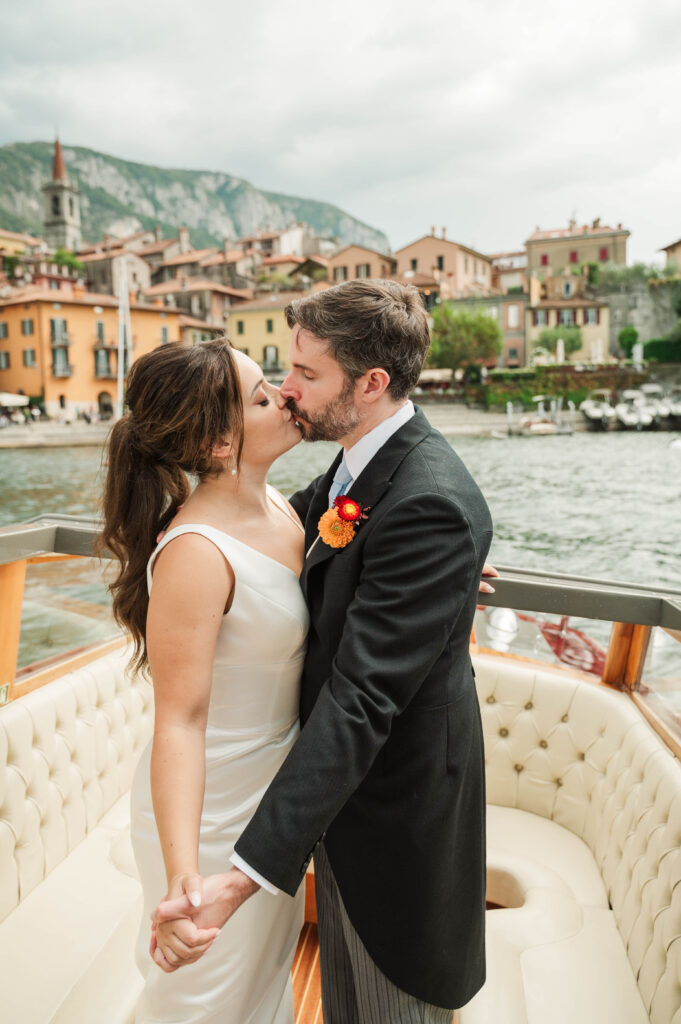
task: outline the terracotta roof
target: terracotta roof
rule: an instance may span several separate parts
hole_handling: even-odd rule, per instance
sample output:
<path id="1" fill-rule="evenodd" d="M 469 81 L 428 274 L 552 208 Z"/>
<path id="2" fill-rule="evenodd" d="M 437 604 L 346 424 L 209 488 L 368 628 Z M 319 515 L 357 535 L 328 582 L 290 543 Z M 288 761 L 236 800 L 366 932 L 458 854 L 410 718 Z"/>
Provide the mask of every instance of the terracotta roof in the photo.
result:
<path id="1" fill-rule="evenodd" d="M 538 229 L 527 239 L 526 244 L 531 242 L 578 238 L 583 237 L 597 237 L 603 235 L 612 235 L 623 234 L 627 236 L 631 233 L 620 225 L 616 228 L 595 223 L 591 225 L 576 225 L 572 227 L 549 230 L 542 230 Z"/>
<path id="2" fill-rule="evenodd" d="M 519 251 L 502 252 L 488 255 L 487 258 L 493 262 L 519 258 L 526 258 L 526 254 L 525 250 L 517 250 Z"/>
<path id="3" fill-rule="evenodd" d="M 152 286 L 144 291 L 145 296 L 156 296 L 168 294 L 178 294 L 184 292 L 211 291 L 236 297 L 252 298 L 254 292 L 250 289 L 235 289 L 207 279 L 199 278 L 177 278 Z"/>
<path id="4" fill-rule="evenodd" d="M 80 262 L 86 263 L 111 259 L 122 256 L 129 255 L 139 255 L 123 248 L 118 248 L 99 252 L 78 254 L 78 258 Z"/>
<path id="5" fill-rule="evenodd" d="M 68 176 L 66 170 L 62 149 L 59 139 L 57 138 L 55 142 L 52 176 L 53 180 L 58 181 L 68 181 Z"/>
<path id="6" fill-rule="evenodd" d="M 224 333 L 224 328 L 193 317 L 182 314 L 179 315 L 179 327 L 190 327 L 218 333 Z"/>
<path id="7" fill-rule="evenodd" d="M 130 241 L 131 241 L 144 235 L 148 233 L 148 229 L 143 229 L 130 235 L 124 237 L 118 240 L 123 244 Z"/>
<path id="8" fill-rule="evenodd" d="M 659 251 L 667 251 L 672 250 L 681 245 L 681 238 L 679 240 L 666 246 L 662 247 Z M 2 233 L 0 231 L 0 236 Z"/>
<path id="9" fill-rule="evenodd" d="M 320 266 L 326 268 L 328 267 L 330 262 L 329 258 L 321 256 L 320 254 L 315 254 L 305 257 L 305 262 L 309 262 L 308 261 L 316 263 Z"/>
<path id="10" fill-rule="evenodd" d="M 236 263 L 248 255 L 241 250 L 230 250 L 226 253 L 220 252 L 201 260 L 201 266 L 209 266 L 218 265 L 224 263 Z"/>
<path id="11" fill-rule="evenodd" d="M 137 255 L 144 257 L 146 255 L 151 255 L 159 252 L 163 252 L 165 249 L 178 242 L 178 239 L 163 239 L 150 243 L 135 251 Z"/>
<path id="12" fill-rule="evenodd" d="M 355 243 L 348 244 L 339 250 L 330 258 L 329 263 L 332 263 L 346 251 L 351 248 L 356 248 L 362 251 L 370 253 L 390 262 L 397 262 L 396 257 L 369 248 Z"/>
<path id="13" fill-rule="evenodd" d="M 451 245 L 485 261 L 490 261 L 491 257 L 472 248 L 462 243 L 449 239 L 445 239 L 433 234 L 427 234 L 406 245 L 395 251 L 395 256 L 397 256 L 420 242 L 427 240 L 432 240 L 436 241 L 441 245 Z"/>
<path id="14" fill-rule="evenodd" d="M 25 233 L 18 233 L 0 228 L 0 243 L 3 238 L 18 241 L 23 241 L 30 245 L 38 245 L 42 240 L 40 239 Z"/>
<path id="15" fill-rule="evenodd" d="M 198 250 L 191 250 L 188 252 L 180 254 L 161 263 L 160 266 L 170 266 L 188 264 L 198 262 L 208 256 L 216 253 L 216 248 L 215 246 Z"/>
<path id="16" fill-rule="evenodd" d="M 305 258 L 296 256 L 291 254 L 285 255 L 276 255 L 262 259 L 262 265 L 265 266 L 287 263 L 293 263 L 302 264 L 306 262 Z"/>
<path id="17" fill-rule="evenodd" d="M 44 288 L 37 287 L 33 289 L 29 287 L 17 291 L 17 293 L 8 298 L 0 299 L 0 307 L 19 303 L 38 302 L 44 301 L 51 303 L 58 302 L 64 305 L 74 304 L 78 305 L 118 307 L 118 299 L 108 294 L 85 292 L 75 295 Z M 159 312 L 174 312 L 148 303 L 132 302 L 130 308 Z"/>
<path id="18" fill-rule="evenodd" d="M 238 316 L 242 311 L 269 310 L 275 311 L 282 310 L 293 300 L 304 297 L 307 293 L 290 291 L 286 292 L 271 293 L 267 295 L 263 295 L 251 301 L 242 303 L 234 309 L 233 313 Z"/>

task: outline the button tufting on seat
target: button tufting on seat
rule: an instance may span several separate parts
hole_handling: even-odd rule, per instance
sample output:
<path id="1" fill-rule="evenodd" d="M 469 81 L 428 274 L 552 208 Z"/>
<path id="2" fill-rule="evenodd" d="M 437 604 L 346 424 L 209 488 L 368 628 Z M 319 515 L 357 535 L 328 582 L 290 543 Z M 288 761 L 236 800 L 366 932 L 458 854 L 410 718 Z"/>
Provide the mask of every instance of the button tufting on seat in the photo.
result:
<path id="1" fill-rule="evenodd" d="M 545 739 L 541 739 L 543 740 L 540 740 L 539 745 L 542 749 L 546 749 L 548 747 L 548 743 Z"/>
<path id="2" fill-rule="evenodd" d="M 514 767 L 516 772 L 519 774 L 523 771 L 524 766 L 517 763 Z"/>
<path id="3" fill-rule="evenodd" d="M 491 704 L 495 703 L 495 699 L 494 695 L 489 695 L 486 699 L 487 704 Z"/>
<path id="4" fill-rule="evenodd" d="M 532 701 L 528 701 L 524 706 L 525 710 L 529 710 L 533 709 L 533 705 L 534 706 Z"/>
<path id="5" fill-rule="evenodd" d="M 581 761 L 585 760 L 585 753 L 583 752 L 579 752 L 578 756 Z"/>
<path id="6" fill-rule="evenodd" d="M 561 778 L 557 778 L 556 780 L 555 778 L 555 783 L 558 788 L 562 787 L 563 783 L 562 779 Z"/>
<path id="7" fill-rule="evenodd" d="M 508 729 L 504 727 L 499 730 L 499 735 L 502 737 L 507 737 L 509 733 Z"/>
<path id="8" fill-rule="evenodd" d="M 561 718 L 561 722 L 566 723 L 568 720 L 568 716 L 566 712 Z"/>

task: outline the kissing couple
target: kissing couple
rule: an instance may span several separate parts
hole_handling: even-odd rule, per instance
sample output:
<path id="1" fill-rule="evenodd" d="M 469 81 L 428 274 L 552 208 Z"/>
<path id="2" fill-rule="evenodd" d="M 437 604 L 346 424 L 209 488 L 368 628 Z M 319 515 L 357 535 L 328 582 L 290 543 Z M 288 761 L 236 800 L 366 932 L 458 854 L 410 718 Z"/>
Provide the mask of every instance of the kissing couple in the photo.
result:
<path id="1" fill-rule="evenodd" d="M 324 1024 L 451 1024 L 453 1009 L 467 1003 L 484 982 L 485 800 L 483 737 L 469 646 L 481 575 L 497 575 L 485 562 L 492 536 L 491 514 L 476 483 L 451 447 L 407 397 L 418 382 L 430 342 L 426 311 L 415 288 L 378 280 L 357 280 L 297 299 L 287 307 L 291 370 L 279 390 L 266 381 L 257 363 L 222 339 L 191 347 L 166 345 L 136 360 L 127 379 L 128 412 L 111 430 L 102 539 L 120 563 L 113 589 L 115 615 L 134 640 L 134 664 L 151 672 L 155 698 L 154 738 L 141 758 L 132 787 L 132 840 L 146 905 L 137 953 L 145 984 L 136 1015 L 137 1023 L 293 1024 L 291 965 L 303 919 L 304 878 L 314 854 Z M 336 440 L 342 447 L 329 469 L 288 501 L 266 482 L 272 462 L 301 441 Z"/>

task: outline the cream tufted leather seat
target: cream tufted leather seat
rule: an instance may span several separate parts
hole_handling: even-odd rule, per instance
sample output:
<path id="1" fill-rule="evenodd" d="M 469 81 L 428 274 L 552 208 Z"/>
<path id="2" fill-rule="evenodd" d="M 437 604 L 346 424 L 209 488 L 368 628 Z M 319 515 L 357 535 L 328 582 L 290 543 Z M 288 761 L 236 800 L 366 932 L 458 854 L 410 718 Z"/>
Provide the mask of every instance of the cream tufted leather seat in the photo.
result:
<path id="1" fill-rule="evenodd" d="M 0 990 L 0 1020 L 13 1024 L 43 1024 L 47 1022 L 117 1024 L 128 1019 L 141 985 L 133 954 L 141 907 L 140 884 L 125 872 L 130 783 L 140 753 L 153 728 L 152 689 L 148 681 L 126 674 L 127 650 L 116 651 L 0 709 L 0 962 L 3 966 Z"/>
<path id="2" fill-rule="evenodd" d="M 562 673 L 492 656 L 478 655 L 474 660 L 486 745 L 488 817 L 488 899 L 507 908 L 487 912 L 488 981 L 479 994 L 456 1016 L 460 1024 L 519 1022 L 553 1024 L 564 1022 L 681 1024 L 681 766 L 646 723 L 627 696 Z"/>

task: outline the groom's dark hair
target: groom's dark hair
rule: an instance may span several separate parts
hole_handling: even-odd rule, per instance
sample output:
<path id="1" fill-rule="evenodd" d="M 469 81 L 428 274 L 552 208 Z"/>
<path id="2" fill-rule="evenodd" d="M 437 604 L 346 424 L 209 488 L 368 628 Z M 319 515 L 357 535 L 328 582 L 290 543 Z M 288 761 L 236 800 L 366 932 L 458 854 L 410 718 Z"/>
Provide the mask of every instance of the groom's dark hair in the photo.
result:
<path id="1" fill-rule="evenodd" d="M 363 279 L 341 284 L 293 301 L 284 309 L 289 328 L 297 324 L 327 344 L 331 355 L 338 362 L 348 379 L 354 381 L 374 366 L 384 369 L 390 376 L 388 391 L 395 400 L 405 398 L 418 382 L 430 343 L 430 336 L 426 311 L 416 288 L 385 280 Z"/>

